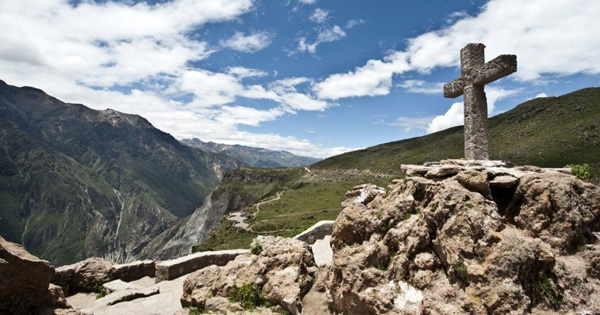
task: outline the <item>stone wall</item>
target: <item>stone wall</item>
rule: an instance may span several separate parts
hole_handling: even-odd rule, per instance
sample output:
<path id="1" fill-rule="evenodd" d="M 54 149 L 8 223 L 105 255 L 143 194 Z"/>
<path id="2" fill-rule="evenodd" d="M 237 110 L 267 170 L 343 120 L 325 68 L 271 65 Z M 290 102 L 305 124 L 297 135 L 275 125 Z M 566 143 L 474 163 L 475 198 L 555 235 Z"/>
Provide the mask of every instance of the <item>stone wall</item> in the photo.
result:
<path id="1" fill-rule="evenodd" d="M 335 221 L 331 220 L 329 221 L 325 220 L 316 223 L 311 227 L 299 234 L 292 238 L 295 239 L 306 242 L 310 245 L 314 244 L 317 240 L 325 238 L 326 235 L 331 235 L 333 230 L 333 226 Z"/>
<path id="2" fill-rule="evenodd" d="M 171 280 L 200 269 L 212 265 L 223 266 L 241 254 L 246 254 L 250 251 L 246 249 L 238 249 L 236 250 L 227 250 L 203 252 L 196 253 L 175 259 L 160 262 L 156 266 L 156 283 L 166 280 Z"/>

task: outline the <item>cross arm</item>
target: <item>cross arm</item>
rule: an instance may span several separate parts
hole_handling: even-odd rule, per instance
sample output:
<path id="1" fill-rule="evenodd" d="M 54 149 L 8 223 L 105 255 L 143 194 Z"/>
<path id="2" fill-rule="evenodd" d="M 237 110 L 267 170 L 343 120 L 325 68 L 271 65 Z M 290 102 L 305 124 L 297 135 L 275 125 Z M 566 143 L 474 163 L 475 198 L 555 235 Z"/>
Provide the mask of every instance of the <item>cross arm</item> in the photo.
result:
<path id="1" fill-rule="evenodd" d="M 470 80 L 473 84 L 480 85 L 484 85 L 497 80 L 503 77 L 513 73 L 517 71 L 517 62 L 516 55 L 500 55 L 494 59 L 475 69 L 470 75 Z"/>
<path id="2" fill-rule="evenodd" d="M 447 98 L 454 98 L 458 97 L 463 94 L 463 90 L 465 86 L 465 82 L 463 78 L 461 77 L 460 77 L 444 85 L 444 97 Z"/>

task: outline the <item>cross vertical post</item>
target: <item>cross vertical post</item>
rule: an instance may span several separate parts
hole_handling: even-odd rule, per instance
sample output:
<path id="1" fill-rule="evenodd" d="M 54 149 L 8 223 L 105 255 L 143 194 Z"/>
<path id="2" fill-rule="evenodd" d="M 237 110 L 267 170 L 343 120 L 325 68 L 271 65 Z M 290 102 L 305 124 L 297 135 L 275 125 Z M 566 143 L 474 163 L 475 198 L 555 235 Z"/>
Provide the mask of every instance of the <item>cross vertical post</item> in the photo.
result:
<path id="1" fill-rule="evenodd" d="M 487 101 L 484 89 L 485 84 L 489 83 L 515 72 L 517 69 L 517 61 L 515 55 L 502 55 L 486 63 L 484 53 L 485 45 L 478 43 L 471 43 L 466 46 L 460 51 L 461 61 L 461 77 L 454 80 L 448 83 L 444 86 L 444 97 L 455 98 L 464 94 L 464 109 L 465 159 L 470 160 L 489 160 L 488 143 L 487 110 Z"/>

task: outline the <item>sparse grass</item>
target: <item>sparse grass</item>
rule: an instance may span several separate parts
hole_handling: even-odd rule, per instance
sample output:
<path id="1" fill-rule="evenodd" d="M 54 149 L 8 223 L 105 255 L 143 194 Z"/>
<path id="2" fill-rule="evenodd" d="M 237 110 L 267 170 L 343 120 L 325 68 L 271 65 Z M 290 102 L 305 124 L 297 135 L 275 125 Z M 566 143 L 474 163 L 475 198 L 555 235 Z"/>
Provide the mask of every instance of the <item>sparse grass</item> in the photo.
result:
<path id="1" fill-rule="evenodd" d="M 258 213 L 255 205 L 248 206 L 245 210 L 249 213 L 249 217 L 246 221 L 250 226 L 252 232 L 233 227 L 231 222 L 224 218 L 220 223 L 207 237 L 201 244 L 194 246 L 194 251 L 216 250 L 240 248 L 249 248 L 252 241 L 258 234 L 289 237 L 297 235 L 317 222 L 323 220 L 334 220 L 342 209 L 341 204 L 344 198 L 345 193 L 357 185 L 370 182 L 385 187 L 390 183 L 394 177 L 364 172 L 332 171 L 315 171 L 298 176 L 292 176 L 287 172 L 280 171 L 284 179 L 269 177 L 270 182 L 277 182 L 278 188 L 259 201 L 267 201 L 272 199 L 277 192 L 281 192 L 280 199 L 260 205 Z M 253 179 L 238 183 L 237 191 L 244 191 L 243 196 L 255 195 L 254 189 L 262 191 L 264 187 L 254 185 Z M 246 170 L 245 177 L 252 178 L 252 173 Z M 264 176 L 264 170 L 258 170 L 257 176 Z M 269 176 L 274 176 L 277 174 L 270 171 Z M 236 195 L 230 195 L 229 198 L 236 198 Z M 236 193 L 231 190 L 230 194 Z"/>
<path id="2" fill-rule="evenodd" d="M 257 255 L 259 255 L 262 251 L 263 249 L 261 244 L 257 242 L 251 244 L 250 249 L 252 254 Z"/>
<path id="3" fill-rule="evenodd" d="M 562 298 L 555 289 L 555 286 L 551 280 L 551 279 L 544 275 L 537 278 L 535 284 L 535 289 L 537 293 L 542 299 L 554 307 L 558 307 L 562 302 Z"/>
<path id="4" fill-rule="evenodd" d="M 468 283 L 469 281 L 467 269 L 464 263 L 464 258 L 460 257 L 458 262 L 452 266 L 454 271 L 459 278 L 461 280 L 465 283 Z"/>
<path id="5" fill-rule="evenodd" d="M 195 315 L 204 314 L 205 312 L 206 311 L 202 308 L 197 307 L 193 307 L 189 309 L 188 315 Z"/>
<path id="6" fill-rule="evenodd" d="M 473 208 L 473 204 L 469 202 L 468 202 L 464 204 L 466 205 L 465 206 L 470 209 Z"/>
<path id="7" fill-rule="evenodd" d="M 254 283 L 244 283 L 241 287 L 233 286 L 230 296 L 230 300 L 233 302 L 239 302 L 245 309 L 252 310 L 256 308 L 265 304 L 265 300 L 262 293 L 262 288 L 258 285 Z"/>
<path id="8" fill-rule="evenodd" d="M 92 289 L 92 291 L 96 292 L 96 299 L 99 299 L 105 297 L 107 293 L 105 288 L 104 287 L 104 286 L 97 284 L 96 283 Z"/>

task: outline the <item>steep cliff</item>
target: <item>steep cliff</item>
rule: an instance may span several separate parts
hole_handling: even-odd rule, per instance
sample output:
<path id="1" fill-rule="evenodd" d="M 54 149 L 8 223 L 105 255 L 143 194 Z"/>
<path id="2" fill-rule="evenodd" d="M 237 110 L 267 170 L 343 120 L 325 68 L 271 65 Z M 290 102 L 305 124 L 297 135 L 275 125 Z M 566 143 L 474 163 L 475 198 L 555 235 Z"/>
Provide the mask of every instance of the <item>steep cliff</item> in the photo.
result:
<path id="1" fill-rule="evenodd" d="M 109 253 L 116 253 L 122 256 L 136 256 L 158 235 L 193 213 L 219 183 L 221 174 L 242 165 L 237 160 L 223 155 L 208 153 L 181 144 L 173 137 L 155 128 L 144 118 L 111 110 L 96 111 L 79 104 L 64 103 L 36 89 L 27 87 L 17 88 L 0 82 L 0 232 L 7 240 L 21 243 L 33 254 L 59 265 Z"/>

